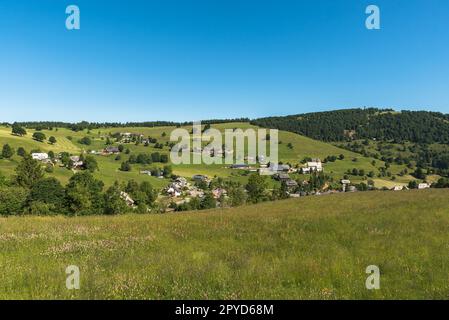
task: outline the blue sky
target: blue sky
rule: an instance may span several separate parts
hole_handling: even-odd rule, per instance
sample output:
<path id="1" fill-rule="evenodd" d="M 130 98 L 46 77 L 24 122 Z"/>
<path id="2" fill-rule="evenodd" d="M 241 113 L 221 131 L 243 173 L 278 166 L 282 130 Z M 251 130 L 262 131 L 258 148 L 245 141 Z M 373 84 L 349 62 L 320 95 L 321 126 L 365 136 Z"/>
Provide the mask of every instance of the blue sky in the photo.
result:
<path id="1" fill-rule="evenodd" d="M 449 0 L 390 0 L 386 1 L 340 0 L 277 1 L 249 0 L 150 0 L 146 1 L 46 0 L 35 1 L 3 0 L 0 5 L 0 121 L 49 120 L 78 121 L 82 120 L 99 121 L 187 120 L 282 115 L 352 107 L 375 106 L 403 109 L 424 109 L 449 113 Z M 81 30 L 69 31 L 65 28 L 65 7 L 71 4 L 79 5 L 81 13 Z M 370 31 L 365 28 L 365 8 L 370 4 L 379 5 L 381 12 L 381 30 Z"/>

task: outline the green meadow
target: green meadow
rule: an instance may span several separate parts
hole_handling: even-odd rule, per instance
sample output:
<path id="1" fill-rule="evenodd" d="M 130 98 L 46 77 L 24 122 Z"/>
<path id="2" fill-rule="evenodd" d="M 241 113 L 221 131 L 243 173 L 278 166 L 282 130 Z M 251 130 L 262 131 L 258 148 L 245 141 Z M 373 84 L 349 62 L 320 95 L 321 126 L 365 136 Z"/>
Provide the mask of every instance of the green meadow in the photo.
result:
<path id="1" fill-rule="evenodd" d="M 234 208 L 175 214 L 68 217 L 61 216 L 47 217 L 31 216 L 0 218 L 0 299 L 449 299 L 449 190 L 433 189 L 421 191 L 374 192 L 307 197 Z M 367 290 L 365 286 L 367 275 L 365 271 L 370 264 L 380 267 L 380 290 Z M 80 290 L 66 289 L 66 268 L 70 264 L 80 268 Z"/>

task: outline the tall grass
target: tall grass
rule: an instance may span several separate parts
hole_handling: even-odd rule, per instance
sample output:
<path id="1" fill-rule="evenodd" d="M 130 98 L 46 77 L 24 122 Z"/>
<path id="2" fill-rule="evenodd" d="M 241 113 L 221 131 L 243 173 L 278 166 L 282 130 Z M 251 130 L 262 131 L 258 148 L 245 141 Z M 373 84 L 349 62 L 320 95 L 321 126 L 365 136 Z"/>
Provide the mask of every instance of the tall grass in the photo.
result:
<path id="1" fill-rule="evenodd" d="M 200 299 L 376 299 L 449 298 L 449 190 L 429 190 L 401 192 L 375 192 L 302 198 L 237 208 L 178 214 L 74 217 L 18 217 L 0 218 L 0 298 L 7 299 Z M 66 277 L 65 268 L 69 265 L 78 265 L 81 272 L 81 289 L 69 291 L 65 286 Z M 378 265 L 381 271 L 380 290 L 367 290 L 365 286 L 367 265 Z"/>

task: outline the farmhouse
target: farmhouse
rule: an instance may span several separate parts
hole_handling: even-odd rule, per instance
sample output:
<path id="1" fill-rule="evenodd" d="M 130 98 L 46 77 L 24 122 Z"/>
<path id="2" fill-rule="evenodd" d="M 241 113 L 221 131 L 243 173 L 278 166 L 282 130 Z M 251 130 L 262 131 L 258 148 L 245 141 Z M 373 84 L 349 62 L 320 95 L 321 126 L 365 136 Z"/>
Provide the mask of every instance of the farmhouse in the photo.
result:
<path id="1" fill-rule="evenodd" d="M 166 190 L 167 194 L 172 197 L 177 197 L 181 196 L 182 192 L 182 190 L 177 186 L 173 184 L 171 184 Z"/>
<path id="2" fill-rule="evenodd" d="M 106 147 L 103 151 L 103 153 L 108 154 L 117 154 L 121 152 L 119 150 L 118 147 L 113 146 L 110 146 Z"/>
<path id="3" fill-rule="evenodd" d="M 152 175 L 151 172 L 151 170 L 142 170 L 141 169 L 140 174 L 142 174 L 150 176 Z"/>
<path id="4" fill-rule="evenodd" d="M 71 162 L 72 168 L 78 168 L 83 166 L 83 161 L 80 160 L 80 156 L 70 156 L 70 160 Z"/>
<path id="5" fill-rule="evenodd" d="M 391 190 L 396 191 L 400 191 L 408 189 L 406 187 L 401 185 L 396 185 L 398 186 L 394 186 Z"/>
<path id="6" fill-rule="evenodd" d="M 427 183 L 419 183 L 418 185 L 418 189 L 421 189 L 419 190 L 430 188 L 430 185 Z"/>
<path id="7" fill-rule="evenodd" d="M 125 133 L 120 133 L 121 138 L 121 142 L 124 143 L 129 143 L 133 141 L 139 140 L 143 138 L 143 134 L 139 134 L 127 132 L 123 132 Z"/>
<path id="8" fill-rule="evenodd" d="M 36 160 L 41 161 L 48 159 L 49 157 L 47 153 L 33 153 L 31 154 L 32 158 L 32 159 Z"/>
<path id="9" fill-rule="evenodd" d="M 312 161 L 306 163 L 306 168 L 303 168 L 303 171 L 305 174 L 305 170 L 304 169 L 308 169 L 308 172 L 322 172 L 323 170 L 322 163 L 320 159 L 312 159 Z"/>

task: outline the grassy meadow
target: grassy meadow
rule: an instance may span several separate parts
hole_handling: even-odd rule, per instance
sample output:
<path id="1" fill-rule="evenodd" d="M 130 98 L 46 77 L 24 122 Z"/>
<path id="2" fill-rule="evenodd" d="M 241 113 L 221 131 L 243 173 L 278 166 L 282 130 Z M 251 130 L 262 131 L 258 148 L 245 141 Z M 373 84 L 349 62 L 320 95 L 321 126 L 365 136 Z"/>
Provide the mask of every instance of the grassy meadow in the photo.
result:
<path id="1" fill-rule="evenodd" d="M 72 217 L 44 217 L 32 216 L 0 218 L 0 299 L 417 299 L 449 299 L 449 190 L 433 189 L 421 191 L 375 192 L 308 197 L 235 208 L 173 214 Z M 69 265 L 78 265 L 81 272 L 80 290 L 67 290 L 65 268 Z M 367 290 L 365 267 L 376 264 L 381 270 L 380 290 Z"/>

